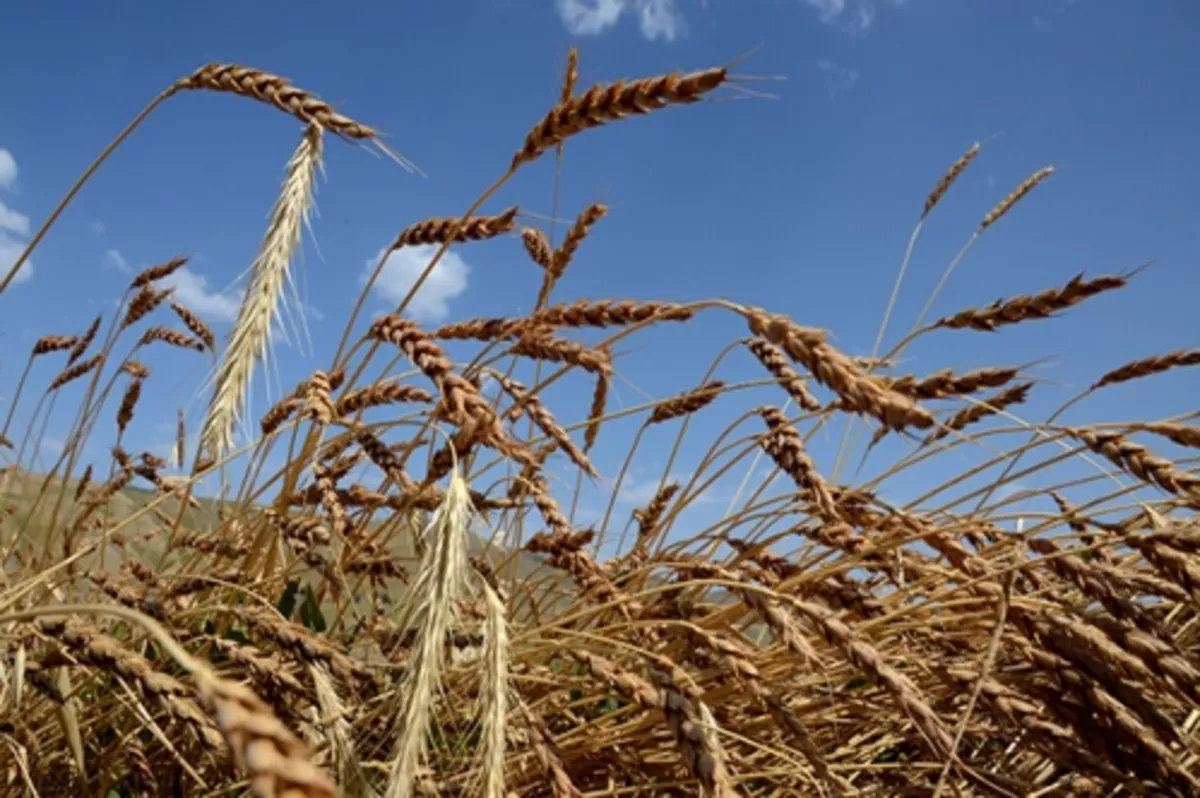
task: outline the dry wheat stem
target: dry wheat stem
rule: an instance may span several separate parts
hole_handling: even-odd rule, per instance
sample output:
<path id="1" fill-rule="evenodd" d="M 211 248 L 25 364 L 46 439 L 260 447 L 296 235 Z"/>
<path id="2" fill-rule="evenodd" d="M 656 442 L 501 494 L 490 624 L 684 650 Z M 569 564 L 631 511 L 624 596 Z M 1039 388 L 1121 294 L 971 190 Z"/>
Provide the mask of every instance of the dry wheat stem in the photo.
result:
<path id="1" fill-rule="evenodd" d="M 201 449 L 219 458 L 233 446 L 233 431 L 247 401 L 250 384 L 256 364 L 268 356 L 270 329 L 285 287 L 290 278 L 290 265 L 310 213 L 316 172 L 321 163 L 322 128 L 311 123 L 306 129 L 299 145 L 289 161 L 286 179 L 272 212 L 267 231 L 253 266 L 249 284 L 232 333 L 216 374 L 214 393 L 200 436 Z"/>

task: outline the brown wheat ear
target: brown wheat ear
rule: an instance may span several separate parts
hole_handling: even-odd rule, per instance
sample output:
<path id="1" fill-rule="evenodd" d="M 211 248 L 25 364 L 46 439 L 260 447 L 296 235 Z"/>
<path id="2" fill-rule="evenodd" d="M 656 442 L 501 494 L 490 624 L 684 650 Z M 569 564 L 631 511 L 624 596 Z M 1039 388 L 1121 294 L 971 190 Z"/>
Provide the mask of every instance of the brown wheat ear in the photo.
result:
<path id="1" fill-rule="evenodd" d="M 534 228 L 524 228 L 521 233 L 523 244 L 531 260 L 542 269 L 547 271 L 551 269 L 554 252 L 544 233 Z"/>
<path id="2" fill-rule="evenodd" d="M 927 216 L 979 153 L 981 144 L 977 140 L 961 157 L 954 162 L 948 170 L 940 179 L 926 200 L 921 217 L 923 219 Z"/>
<path id="3" fill-rule="evenodd" d="M 187 263 L 188 257 L 177 257 L 165 263 L 152 266 L 145 269 L 138 273 L 130 283 L 130 289 L 140 289 L 156 281 L 169 276 Z"/>
<path id="4" fill-rule="evenodd" d="M 371 140 L 378 138 L 377 131 L 334 111 L 330 105 L 313 94 L 293 86 L 286 78 L 246 66 L 231 64 L 209 63 L 174 84 L 173 90 L 207 90 L 232 93 L 272 105 L 306 123 L 313 123 L 340 136 L 352 139 Z"/>
<path id="5" fill-rule="evenodd" d="M 1048 289 L 1035 295 L 1023 295 L 1007 300 L 999 300 L 984 308 L 969 308 L 954 315 L 935 321 L 932 327 L 958 329 L 967 328 L 984 331 L 995 331 L 998 327 L 1033 319 L 1041 319 L 1050 317 L 1089 298 L 1104 292 L 1124 287 L 1128 281 L 1126 277 L 1117 275 L 1104 275 L 1085 281 L 1082 272 L 1069 281 L 1064 287 Z"/>
<path id="6" fill-rule="evenodd" d="M 810 412 L 820 411 L 821 403 L 809 390 L 805 381 L 800 374 L 790 367 L 786 356 L 780 349 L 764 339 L 754 338 L 746 342 L 747 348 L 778 381 L 799 407 Z"/>
<path id="7" fill-rule="evenodd" d="M 79 337 L 78 341 L 72 349 L 66 365 L 72 365 L 84 354 L 91 344 L 99 330 L 101 323 L 101 316 L 97 315 L 93 320 L 83 335 Z"/>
<path id="8" fill-rule="evenodd" d="M 157 308 L 174 290 L 169 288 L 161 291 L 155 291 L 151 285 L 145 285 L 134 298 L 130 301 L 126 315 L 121 325 L 122 329 L 128 328 Z"/>
<path id="9" fill-rule="evenodd" d="M 204 351 L 205 345 L 202 341 L 166 327 L 153 327 L 146 330 L 139 342 L 140 347 L 158 341 L 180 348 L 191 349 L 200 352 Z"/>
<path id="10" fill-rule="evenodd" d="M 145 366 L 138 361 L 130 359 L 121 366 L 120 371 L 136 378 L 145 379 L 150 378 L 151 372 Z"/>
<path id="11" fill-rule="evenodd" d="M 658 424 L 682 416 L 694 413 L 712 403 L 717 397 L 726 384 L 722 380 L 713 380 L 697 388 L 664 401 L 656 406 L 646 425 Z"/>
<path id="12" fill-rule="evenodd" d="M 512 230 L 515 225 L 516 207 L 511 207 L 497 216 L 475 216 L 464 219 L 452 217 L 436 217 L 424 220 L 404 229 L 390 247 L 394 250 L 410 246 L 441 244 L 452 242 L 480 241 L 496 237 Z"/>
<path id="13" fill-rule="evenodd" d="M 140 397 L 143 383 L 142 379 L 134 378 L 129 383 L 118 410 L 117 419 L 118 432 L 123 433 L 132 419 L 136 405 Z"/>
<path id="14" fill-rule="evenodd" d="M 1200 365 L 1200 348 L 1191 350 L 1179 350 L 1134 361 L 1125 364 L 1105 374 L 1090 387 L 1095 389 L 1157 374 L 1179 367 Z"/>
<path id="15" fill-rule="evenodd" d="M 606 375 L 612 372 L 611 354 L 602 349 L 591 349 L 577 342 L 546 335 L 528 335 L 523 337 L 509 350 L 512 354 L 542 361 L 564 363 L 577 366 L 591 373 Z"/>
<path id="16" fill-rule="evenodd" d="M 47 335 L 37 339 L 31 353 L 31 357 L 36 357 L 50 353 L 74 348 L 78 343 L 80 339 L 75 336 Z"/>
<path id="17" fill-rule="evenodd" d="M 585 452 L 591 450 L 596 442 L 607 405 L 610 380 L 610 375 L 606 373 L 600 373 L 597 378 L 585 430 L 584 447 Z"/>
<path id="18" fill-rule="evenodd" d="M 1019 185 L 987 214 L 979 225 L 978 231 L 982 232 L 992 225 L 1012 209 L 1015 205 L 1055 171 L 1053 166 L 1047 166 L 1034 173 Z"/>
<path id="19" fill-rule="evenodd" d="M 559 103 L 532 129 L 513 158 L 511 166 L 513 170 L 525 163 L 532 161 L 570 136 L 629 116 L 645 114 L 671 105 L 695 102 L 724 83 L 728 76 L 723 67 L 683 75 L 676 73 L 629 82 L 619 81 L 609 85 L 597 84 L 581 96 Z"/>
<path id="20" fill-rule="evenodd" d="M 188 329 L 201 340 L 210 351 L 215 351 L 215 335 L 208 325 L 188 308 L 177 302 L 171 302 L 170 305 L 172 309 Z"/>
<path id="21" fill-rule="evenodd" d="M 564 80 L 561 91 L 560 102 L 565 103 L 569 101 L 573 96 L 575 87 L 578 82 L 579 74 L 578 63 L 579 65 L 579 56 L 577 47 L 572 47 L 568 52 Z"/>
<path id="22" fill-rule="evenodd" d="M 994 396 L 973 404 L 956 413 L 943 425 L 928 435 L 924 441 L 926 445 L 947 436 L 953 431 L 958 431 L 989 416 L 997 414 L 1010 406 L 1024 402 L 1033 383 L 1021 383 Z"/>
<path id="23" fill-rule="evenodd" d="M 68 368 L 55 377 L 46 391 L 51 392 L 85 375 L 97 367 L 102 362 L 102 356 L 98 355 L 75 366 Z"/>
<path id="24" fill-rule="evenodd" d="M 1069 429 L 1069 434 L 1081 441 L 1091 450 L 1103 456 L 1120 468 L 1144 481 L 1152 483 L 1169 493 L 1191 499 L 1200 504 L 1200 476 L 1182 470 L 1168 460 L 1154 455 L 1145 447 L 1124 437 L 1121 433 L 1087 428 Z"/>

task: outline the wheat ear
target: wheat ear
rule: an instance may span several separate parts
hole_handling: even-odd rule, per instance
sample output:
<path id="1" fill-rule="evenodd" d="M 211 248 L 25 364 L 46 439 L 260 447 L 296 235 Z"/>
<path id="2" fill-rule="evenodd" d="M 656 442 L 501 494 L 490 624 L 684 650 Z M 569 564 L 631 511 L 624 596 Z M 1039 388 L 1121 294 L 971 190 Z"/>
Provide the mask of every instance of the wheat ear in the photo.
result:
<path id="1" fill-rule="evenodd" d="M 505 778 L 504 767 L 508 705 L 509 644 L 505 606 L 499 595 L 486 578 L 481 581 L 485 607 L 484 634 L 484 663 L 483 686 L 480 692 L 480 704 L 483 756 L 483 797 L 488 798 L 505 798 Z"/>
<path id="2" fill-rule="evenodd" d="M 228 345 L 218 368 L 214 395 L 201 431 L 201 447 L 217 457 L 232 446 L 233 428 L 244 407 L 255 365 L 267 356 L 271 323 L 276 314 L 283 290 L 290 277 L 290 265 L 311 209 L 315 175 L 321 163 L 322 127 L 310 123 L 290 160 L 281 193 L 272 210 L 267 231 L 253 266 L 250 281 Z"/>
<path id="3" fill-rule="evenodd" d="M 410 663 L 401 692 L 402 709 L 398 724 L 400 735 L 385 798 L 410 798 L 413 794 L 420 761 L 430 727 L 432 703 L 440 688 L 443 666 L 444 642 L 456 613 L 456 601 L 466 594 L 464 580 L 467 566 L 467 540 L 471 503 L 466 484 L 455 469 L 442 503 L 437 509 L 424 533 L 426 546 L 412 595 L 421 598 L 415 612 L 414 625 L 417 631 Z"/>

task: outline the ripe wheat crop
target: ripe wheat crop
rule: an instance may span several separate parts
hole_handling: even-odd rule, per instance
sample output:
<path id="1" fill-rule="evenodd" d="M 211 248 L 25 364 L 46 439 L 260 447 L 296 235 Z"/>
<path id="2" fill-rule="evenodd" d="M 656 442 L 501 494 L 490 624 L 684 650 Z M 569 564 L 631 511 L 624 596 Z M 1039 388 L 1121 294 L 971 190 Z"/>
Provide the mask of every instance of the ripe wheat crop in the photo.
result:
<path id="1" fill-rule="evenodd" d="M 735 87 L 739 76 L 721 67 L 578 88 L 578 53 L 572 51 L 561 95 L 529 129 L 488 131 L 511 138 L 515 155 L 463 214 L 409 220 L 384 250 L 423 245 L 437 252 L 396 312 L 363 324 L 352 310 L 335 360 L 316 368 L 257 421 L 245 418 L 247 391 L 272 353 L 271 331 L 308 218 L 324 145 L 378 140 L 376 132 L 279 76 L 246 66 L 212 63 L 170 85 L 96 161 L 32 240 L 32 250 L 100 163 L 159 102 L 198 90 L 238 95 L 299 121 L 282 185 L 233 328 L 224 340 L 162 282 L 185 261 L 175 257 L 136 276 L 115 314 L 39 337 L 18 371 L 0 370 L 12 402 L 0 434 L 0 540 L 7 572 L 0 590 L 0 779 L 3 795 L 171 796 L 252 794 L 264 798 L 455 796 L 580 798 L 584 796 L 1200 795 L 1200 487 L 1194 407 L 1170 418 L 1130 418 L 1083 425 L 1023 417 L 1027 398 L 1056 388 L 1023 366 L 940 363 L 921 374 L 897 372 L 914 339 L 1006 333 L 1013 324 L 1069 326 L 1077 307 L 1139 290 L 1134 274 L 1059 277 L 1022 295 L 916 322 L 881 358 L 891 303 L 870 356 L 841 349 L 832 332 L 805 325 L 796 308 L 760 308 L 736 302 L 555 296 L 565 271 L 588 269 L 589 241 L 608 235 L 603 204 L 574 209 L 561 242 L 522 207 L 485 208 L 518 169 L 555 149 L 557 170 L 570 170 L 571 139 L 702 103 Z M 520 237 L 530 258 L 531 312 L 421 326 L 404 311 L 448 247 L 490 247 L 499 237 Z M 635 406 L 613 401 L 629 346 L 650 328 L 691 329 L 730 316 L 739 330 L 706 373 Z M 215 357 L 199 439 L 190 441 L 182 407 L 170 458 L 124 448 L 144 409 L 173 399 L 152 373 L 156 359 L 198 357 Z M 1196 351 L 1164 342 L 1161 352 L 1099 372 L 1062 410 L 1109 388 L 1200 365 Z M 948 267 L 925 309 L 977 239 L 1054 187 L 1047 166 L 999 199 Z M 623 517 L 616 502 L 640 448 L 663 445 L 671 462 L 643 504 Z M 919 232 L 986 148 L 975 142 L 937 181 L 923 205 L 892 295 L 899 292 Z M 32 467 L 54 401 L 79 402 L 60 455 L 40 471 Z M 603 517 L 583 524 L 577 500 L 587 485 L 611 492 Z M 741 484 L 726 512 L 694 512 L 724 478 Z M 844 432 L 836 462 L 809 444 L 828 431 Z M 918 490 L 904 505 L 884 498 L 899 479 Z M 607 474 L 596 453 L 606 446 L 624 466 Z M 559 400 L 562 385 L 577 386 L 578 406 Z"/>

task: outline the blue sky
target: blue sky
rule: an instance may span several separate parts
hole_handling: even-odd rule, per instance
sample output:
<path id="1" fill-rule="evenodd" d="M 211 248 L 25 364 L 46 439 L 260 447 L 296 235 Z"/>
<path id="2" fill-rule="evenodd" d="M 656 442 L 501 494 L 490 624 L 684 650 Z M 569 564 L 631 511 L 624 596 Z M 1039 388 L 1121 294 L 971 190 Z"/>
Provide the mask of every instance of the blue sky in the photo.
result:
<path id="1" fill-rule="evenodd" d="M 787 79 L 753 86 L 777 96 L 670 110 L 581 135 L 566 146 L 559 214 L 568 218 L 595 200 L 612 206 L 556 291 L 557 299 L 616 297 L 695 299 L 716 296 L 761 305 L 835 332 L 838 345 L 855 355 L 868 353 L 909 233 L 935 180 L 975 139 L 985 141 L 980 157 L 931 216 L 918 246 L 890 340 L 908 327 L 945 266 L 989 208 L 1035 169 L 1054 163 L 1059 171 L 980 240 L 937 302 L 935 314 L 1064 283 L 1077 272 L 1114 272 L 1159 259 L 1121 295 L 1101 297 L 1057 320 L 1024 325 L 996 337 L 966 332 L 934 335 L 910 350 L 904 367 L 920 373 L 1055 357 L 1025 410 L 1043 418 L 1076 387 L 1124 360 L 1200 342 L 1194 307 L 1200 280 L 1200 162 L 1194 80 L 1200 72 L 1200 6 L 1193 2 L 870 0 L 455 0 L 443 3 L 253 3 L 232 14 L 172 4 L 9 3 L 0 14 L 4 114 L 0 115 L 0 268 L 5 266 L 93 156 L 156 92 L 206 61 L 238 61 L 279 73 L 388 135 L 387 141 L 429 174 L 415 177 L 359 148 L 330 138 L 314 229 L 296 269 L 313 345 L 277 350 L 278 380 L 286 387 L 330 360 L 368 261 L 404 226 L 427 216 L 459 214 L 503 169 L 524 135 L 556 98 L 567 48 L 581 45 L 581 84 L 719 64 L 762 44 L 739 71 Z M 226 290 L 252 261 L 285 163 L 301 132 L 292 118 L 236 97 L 198 94 L 170 99 L 102 168 L 34 254 L 32 271 L 0 297 L 0 394 L 6 404 L 29 347 L 39 334 L 76 332 L 120 295 L 131 271 L 182 253 L 192 257 L 177 294 L 225 335 L 241 294 Z M 530 306 L 540 279 L 515 238 L 454 250 L 459 257 L 417 304 L 421 321 L 514 313 Z M 696 384 L 713 358 L 745 326 L 715 314 L 690 328 L 639 338 L 620 368 L 636 388 L 660 397 Z M 131 446 L 160 446 L 171 439 L 178 406 L 199 425 L 205 358 L 160 351 L 144 358 L 154 371 Z M 1094 398 L 1072 418 L 1103 420 L 1164 415 L 1194 409 L 1195 375 L 1162 376 L 1150 389 L 1116 390 Z M 489 207 L 551 213 L 552 158 L 527 167 Z M 716 432 L 749 404 L 732 400 L 701 418 L 686 450 L 693 463 Z M 369 311 L 390 308 L 414 265 L 400 257 Z M 635 492 L 665 466 L 666 447 L 655 442 L 635 463 Z M 591 388 L 583 380 L 561 392 L 563 421 L 580 420 Z M 618 432 L 596 452 L 603 473 L 615 475 L 628 440 Z M 730 382 L 759 376 L 752 360 L 737 352 L 717 372 Z M 813 443 L 823 465 L 830 463 L 836 433 Z M 44 385 L 62 365 L 51 356 L 34 371 Z M 70 401 L 62 400 L 48 434 L 68 423 Z M 260 372 L 253 419 L 267 406 Z M 621 384 L 618 402 L 640 401 L 632 385 Z"/>

